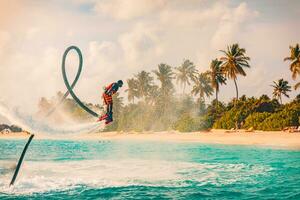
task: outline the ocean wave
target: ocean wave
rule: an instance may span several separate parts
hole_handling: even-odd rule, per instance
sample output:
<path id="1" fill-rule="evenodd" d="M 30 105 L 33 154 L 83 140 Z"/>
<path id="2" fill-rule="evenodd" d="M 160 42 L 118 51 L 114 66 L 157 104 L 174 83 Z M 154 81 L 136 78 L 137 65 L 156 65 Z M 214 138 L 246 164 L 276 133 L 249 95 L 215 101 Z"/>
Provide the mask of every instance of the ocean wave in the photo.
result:
<path id="1" fill-rule="evenodd" d="M 220 186 L 243 182 L 251 183 L 255 184 L 257 180 L 256 176 L 266 176 L 272 169 L 266 166 L 242 164 L 206 163 L 197 163 L 155 160 L 145 160 L 128 159 L 124 160 L 90 160 L 59 162 L 38 162 L 28 161 L 25 163 L 16 183 L 14 187 L 8 187 L 8 185 L 12 174 L 0 174 L 1 183 L 0 184 L 0 193 L 11 194 L 23 194 L 42 193 L 52 191 L 61 191 L 68 190 L 83 186 L 92 188 L 122 187 L 127 186 L 182 187 L 211 185 Z"/>

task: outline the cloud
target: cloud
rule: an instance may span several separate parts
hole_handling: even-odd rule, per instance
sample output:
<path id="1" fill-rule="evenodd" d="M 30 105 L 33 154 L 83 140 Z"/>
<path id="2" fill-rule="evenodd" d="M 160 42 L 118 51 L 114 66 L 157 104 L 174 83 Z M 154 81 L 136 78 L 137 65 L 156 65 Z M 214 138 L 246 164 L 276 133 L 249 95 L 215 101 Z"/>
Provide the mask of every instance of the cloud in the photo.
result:
<path id="1" fill-rule="evenodd" d="M 0 59 L 2 54 L 3 55 L 5 50 L 7 47 L 11 39 L 11 37 L 9 33 L 5 31 L 1 31 L 0 29 Z"/>
<path id="2" fill-rule="evenodd" d="M 299 41 L 300 30 L 296 29 L 297 24 L 293 19 L 281 20 L 265 19 L 266 14 L 262 8 L 257 9 L 252 4 L 240 3 L 228 3 L 231 1 L 216 1 L 196 0 L 184 1 L 176 0 L 172 1 L 162 0 L 131 0 L 127 1 L 115 0 L 108 1 L 82 0 L 73 0 L 66 3 L 58 0 L 37 2 L 27 1 L 12 1 L 5 3 L 0 0 L 0 89 L 2 97 L 13 106 L 17 105 L 23 108 L 34 110 L 38 99 L 42 96 L 51 97 L 59 90 L 65 91 L 60 69 L 62 53 L 68 45 L 78 45 L 82 51 L 84 60 L 82 76 L 75 89 L 79 97 L 86 101 L 98 103 L 102 86 L 112 81 L 120 79 L 126 79 L 141 70 L 151 71 L 161 62 L 176 66 L 180 65 L 185 57 L 195 63 L 200 71 L 207 70 L 211 59 L 222 56 L 218 49 L 223 49 L 230 43 L 239 42 L 251 58 L 251 69 L 247 70 L 247 77 L 239 77 L 238 81 L 240 92 L 252 95 L 270 90 L 269 86 L 273 80 L 282 77 L 291 80 L 288 65 L 281 60 L 289 53 L 288 46 Z M 68 59 L 68 71 L 71 81 L 77 69 L 78 61 L 75 53 L 71 53 Z M 230 80 L 227 86 L 223 86 L 220 95 L 224 101 L 234 96 L 234 86 Z M 20 94 L 21 98 L 15 98 L 16 94 Z"/>
<path id="3" fill-rule="evenodd" d="M 125 0 L 127 1 L 119 0 L 104 0 L 95 3 L 94 10 L 99 13 L 102 13 L 111 17 L 115 19 L 122 20 L 126 20 L 133 19 L 138 17 L 147 15 L 158 10 L 162 9 L 165 5 L 167 1 L 165 0 Z"/>
<path id="4" fill-rule="evenodd" d="M 88 77 L 98 76 L 101 73 L 106 75 L 106 76 L 113 72 L 117 70 L 117 68 L 121 63 L 123 55 L 121 54 L 123 53 L 120 49 L 120 47 L 116 43 L 109 41 L 97 42 L 99 41 L 92 41 L 89 43 L 87 61 L 90 67 L 88 75 Z"/>
<path id="5" fill-rule="evenodd" d="M 140 23 L 135 26 L 132 30 L 120 35 L 119 42 L 124 53 L 124 58 L 126 63 L 128 67 L 135 67 L 143 65 L 148 64 L 150 60 L 159 56 L 164 52 L 159 45 L 161 42 L 159 36 L 159 30 L 156 26 L 150 25 L 144 23 Z"/>
<path id="6" fill-rule="evenodd" d="M 225 8 L 225 11 L 223 15 L 219 21 L 219 24 L 217 29 L 212 37 L 211 42 L 211 44 L 214 49 L 218 49 L 223 48 L 227 45 L 232 43 L 237 42 L 237 36 L 239 36 L 243 31 L 243 27 L 245 23 L 249 23 L 252 19 L 258 16 L 258 12 L 257 11 L 253 11 L 249 9 L 246 3 L 241 3 L 239 6 L 233 9 Z"/>
<path id="7" fill-rule="evenodd" d="M 35 36 L 37 36 L 40 30 L 40 29 L 36 27 L 32 27 L 30 28 L 29 28 L 26 34 L 26 39 L 30 40 L 35 38 Z"/>
<path id="8" fill-rule="evenodd" d="M 170 6 L 163 10 L 160 14 L 160 21 L 165 25 L 170 26 L 178 26 L 187 27 L 191 26 L 193 27 L 208 23 L 218 19 L 224 12 L 224 6 L 225 6 L 223 2 L 216 2 L 218 3 L 214 3 L 211 7 L 202 8 L 198 8 L 197 6 L 197 9 L 193 8 L 183 9 L 179 7 L 172 7 Z"/>
<path id="9" fill-rule="evenodd" d="M 10 24 L 12 20 L 13 19 L 23 13 L 23 9 L 21 8 L 24 6 L 24 2 L 26 1 L 11 0 L 9 1 L 0 1 L 0 27 L 8 26 L 12 26 L 12 24 Z"/>
<path id="10" fill-rule="evenodd" d="M 9 59 L 2 64 L 3 71 L 0 75 L 1 84 L 0 87 L 1 94 L 2 94 L 5 101 L 11 106 L 20 106 L 24 110 L 35 110 L 37 101 L 40 97 L 45 96 L 49 97 L 54 95 L 59 88 L 61 88 L 62 82 L 58 77 L 60 77 L 60 74 L 58 70 L 60 57 L 58 54 L 56 49 L 49 47 L 42 51 L 38 54 L 33 55 L 29 52 L 24 51 L 20 51 L 16 53 L 10 55 Z"/>

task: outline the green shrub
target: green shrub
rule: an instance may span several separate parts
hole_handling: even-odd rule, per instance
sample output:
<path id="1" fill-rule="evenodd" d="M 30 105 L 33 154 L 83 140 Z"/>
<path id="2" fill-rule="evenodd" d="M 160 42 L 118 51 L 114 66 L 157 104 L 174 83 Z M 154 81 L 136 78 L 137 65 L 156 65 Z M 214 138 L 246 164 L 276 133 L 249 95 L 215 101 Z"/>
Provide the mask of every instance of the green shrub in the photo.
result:
<path id="1" fill-rule="evenodd" d="M 173 128 L 181 132 L 188 132 L 206 130 L 212 127 L 212 120 L 210 117 L 206 116 L 191 117 L 189 114 L 184 114 L 179 120 L 175 122 Z"/>
<path id="2" fill-rule="evenodd" d="M 182 132 L 190 132 L 194 130 L 194 121 L 192 117 L 190 115 L 186 114 L 182 116 L 179 120 L 175 122 L 174 127 L 174 129 L 179 131 Z"/>
<path id="3" fill-rule="evenodd" d="M 248 128 L 253 127 L 254 129 L 258 129 L 260 124 L 267 118 L 272 115 L 271 114 L 271 113 L 266 112 L 258 113 L 260 112 L 256 112 L 251 114 L 246 118 L 243 128 Z"/>
<path id="4" fill-rule="evenodd" d="M 235 124 L 237 119 L 237 115 L 236 111 L 232 111 L 232 109 L 224 113 L 224 115 L 218 120 L 213 124 L 213 128 L 222 129 L 228 129 L 235 128 Z"/>
<path id="5" fill-rule="evenodd" d="M 245 121 L 248 116 L 255 112 L 261 113 L 266 112 L 275 112 L 280 106 L 278 102 L 278 101 L 269 99 L 265 96 L 260 97 L 262 98 L 257 99 L 253 97 L 248 98 L 244 97 L 242 97 L 237 101 L 235 106 L 229 105 L 228 110 L 214 123 L 213 127 L 218 129 L 219 128 L 223 129 L 240 128 L 245 126 Z"/>
<path id="6" fill-rule="evenodd" d="M 273 114 L 269 117 L 264 120 L 260 125 L 259 123 L 258 129 L 269 131 L 274 130 L 281 130 L 285 127 L 290 126 L 299 126 L 300 107 L 300 103 L 299 101 L 295 101 L 291 103 L 285 105 L 283 109 Z"/>

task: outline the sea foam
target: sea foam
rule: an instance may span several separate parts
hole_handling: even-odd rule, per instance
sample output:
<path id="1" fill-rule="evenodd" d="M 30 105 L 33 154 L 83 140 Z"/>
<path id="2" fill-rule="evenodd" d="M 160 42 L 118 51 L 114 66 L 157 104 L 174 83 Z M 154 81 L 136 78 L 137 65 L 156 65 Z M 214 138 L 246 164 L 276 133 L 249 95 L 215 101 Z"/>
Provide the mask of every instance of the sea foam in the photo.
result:
<path id="1" fill-rule="evenodd" d="M 211 184 L 209 185 L 221 186 L 231 184 L 242 181 L 245 182 L 254 182 L 257 175 L 264 175 L 272 169 L 264 166 L 240 164 L 224 164 L 196 163 L 169 161 L 155 160 L 126 159 L 124 160 L 90 160 L 59 162 L 39 162 L 27 161 L 24 165 L 23 170 L 14 186 L 9 188 L 8 183 L 11 177 L 5 174 L 1 177 L 4 181 L 0 183 L 0 192 L 10 194 L 21 194 L 42 193 L 52 191 L 61 191 L 73 189 L 77 187 L 84 186 L 92 188 L 120 187 L 127 186 L 152 186 L 156 187 L 160 186 L 169 187 L 187 187 L 191 185 L 196 185 L 201 186 Z"/>

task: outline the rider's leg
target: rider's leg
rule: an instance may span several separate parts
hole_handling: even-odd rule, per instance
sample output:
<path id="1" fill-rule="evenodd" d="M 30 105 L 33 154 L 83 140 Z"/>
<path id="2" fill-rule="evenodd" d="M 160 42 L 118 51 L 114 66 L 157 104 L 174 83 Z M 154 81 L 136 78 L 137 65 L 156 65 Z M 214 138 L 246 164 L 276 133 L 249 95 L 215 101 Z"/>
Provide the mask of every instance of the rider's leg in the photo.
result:
<path id="1" fill-rule="evenodd" d="M 106 107 L 106 113 L 99 117 L 100 118 L 96 121 L 100 121 L 105 120 L 108 116 L 108 112 L 109 110 L 108 105 L 109 105 L 107 101 L 106 101 L 104 97 L 103 102 Z"/>
<path id="2" fill-rule="evenodd" d="M 113 109 L 113 104 L 111 103 L 107 105 L 107 113 L 109 120 L 109 121 L 113 121 L 113 111 L 112 113 Z"/>

